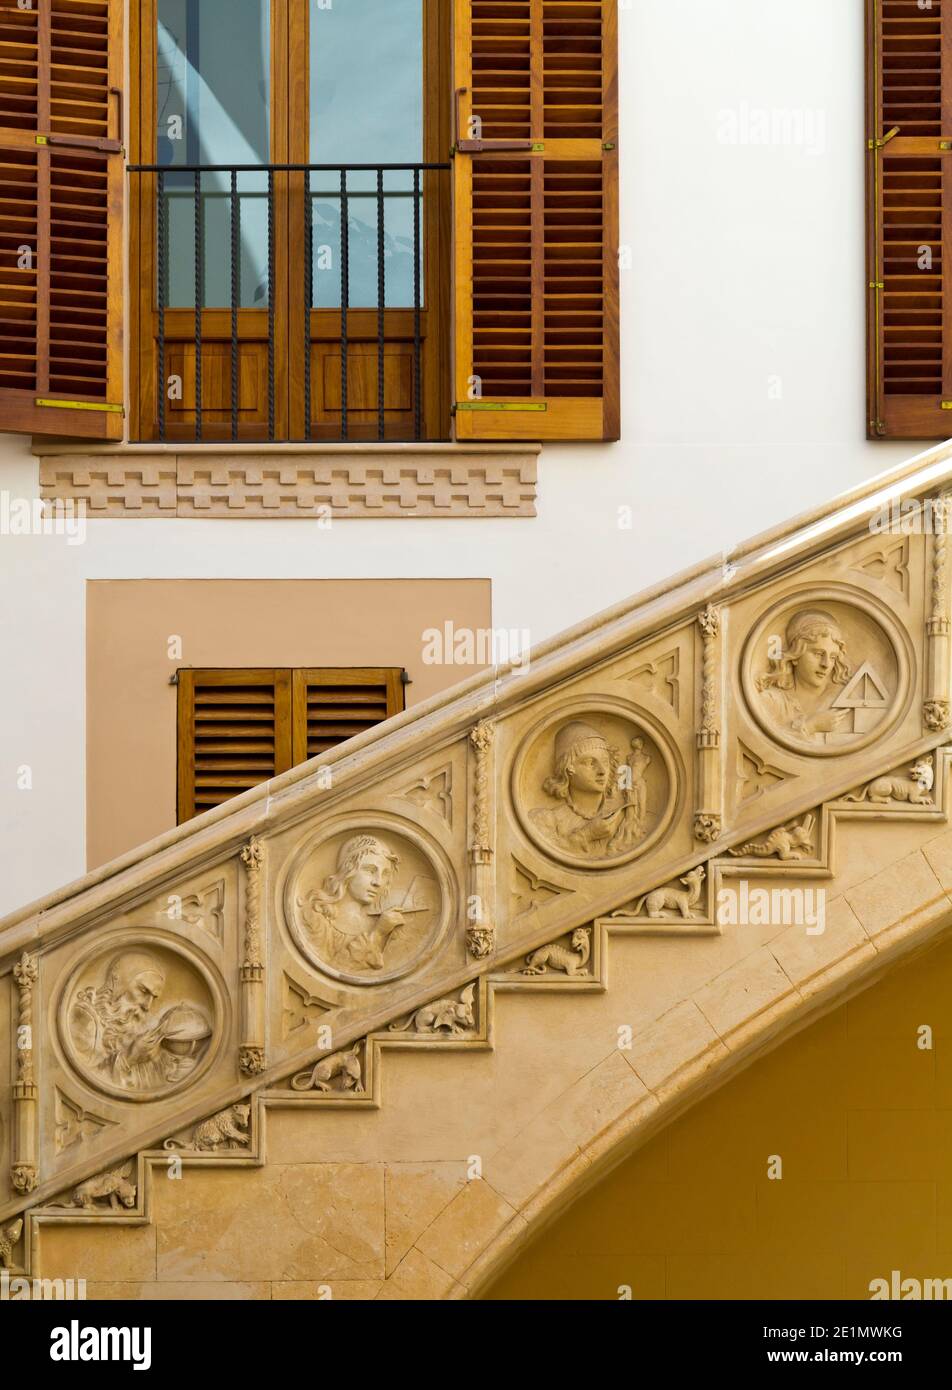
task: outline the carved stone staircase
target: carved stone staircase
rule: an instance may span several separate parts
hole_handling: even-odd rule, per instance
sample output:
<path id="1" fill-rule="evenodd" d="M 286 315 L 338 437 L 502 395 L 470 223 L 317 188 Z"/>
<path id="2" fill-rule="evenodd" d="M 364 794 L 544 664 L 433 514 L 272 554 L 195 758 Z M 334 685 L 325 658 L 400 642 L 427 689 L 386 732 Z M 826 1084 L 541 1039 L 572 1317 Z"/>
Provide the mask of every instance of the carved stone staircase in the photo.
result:
<path id="1" fill-rule="evenodd" d="M 871 530 L 884 505 L 937 499 L 952 484 L 946 448 L 575 629 L 536 651 L 530 665 L 479 678 L 184 826 L 1 923 L 0 1260 L 27 1277 L 63 1272 L 75 1236 L 100 1285 L 159 1280 L 186 1289 L 233 1280 L 360 1286 L 364 1297 L 470 1296 L 560 1204 L 706 1089 L 942 931 L 952 918 L 952 834 L 949 830 L 950 598 L 945 533 Z M 341 1264 L 321 1226 L 321 1255 L 278 1255 L 262 1276 L 201 1218 L 222 1205 L 231 1229 L 268 1196 L 266 1171 L 294 1166 L 305 1210 L 332 1168 L 360 1187 L 347 1201 L 386 1242 Z M 124 1275 L 119 1230 L 152 1242 L 150 1259 Z M 246 1197 L 216 1186 L 215 1172 L 248 1168 Z M 173 1232 L 191 1225 L 192 1257 L 176 1261 Z M 376 1164 L 387 1191 L 360 1186 Z M 320 1222 L 335 1215 L 325 1192 Z"/>

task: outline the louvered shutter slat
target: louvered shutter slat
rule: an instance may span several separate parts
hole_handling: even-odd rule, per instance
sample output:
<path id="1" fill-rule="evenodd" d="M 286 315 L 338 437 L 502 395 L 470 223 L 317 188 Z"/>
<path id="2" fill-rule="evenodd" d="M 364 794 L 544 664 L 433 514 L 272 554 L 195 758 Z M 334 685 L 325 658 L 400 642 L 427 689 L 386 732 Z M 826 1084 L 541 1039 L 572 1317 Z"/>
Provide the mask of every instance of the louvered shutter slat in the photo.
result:
<path id="1" fill-rule="evenodd" d="M 459 439 L 614 439 L 619 435 L 616 16 L 612 0 L 456 0 L 456 85 L 460 128 L 455 165 L 457 222 L 456 375 L 456 434 Z M 528 143 L 524 152 L 493 148 L 497 141 Z"/>
<path id="2" fill-rule="evenodd" d="M 398 670 L 324 669 L 302 669 L 294 673 L 294 763 L 311 758 L 378 724 L 403 708 L 403 687 Z"/>
<path id="3" fill-rule="evenodd" d="M 291 765 L 291 671 L 266 669 L 249 671 L 183 671 L 179 673 L 178 819 L 181 823 L 287 770 Z"/>
<path id="4" fill-rule="evenodd" d="M 868 42 L 869 102 L 869 279 L 868 434 L 874 438 L 946 438 L 952 431 L 952 299 L 944 278 L 945 248 L 952 245 L 950 162 L 952 158 L 952 0 L 935 0 L 924 8 L 915 0 L 870 0 Z"/>
<path id="5" fill-rule="evenodd" d="M 123 160 L 118 136 L 121 60 L 121 0 L 34 0 L 33 9 L 19 10 L 7 3 L 0 11 L 0 431 L 116 440 L 122 437 L 122 256 Z"/>

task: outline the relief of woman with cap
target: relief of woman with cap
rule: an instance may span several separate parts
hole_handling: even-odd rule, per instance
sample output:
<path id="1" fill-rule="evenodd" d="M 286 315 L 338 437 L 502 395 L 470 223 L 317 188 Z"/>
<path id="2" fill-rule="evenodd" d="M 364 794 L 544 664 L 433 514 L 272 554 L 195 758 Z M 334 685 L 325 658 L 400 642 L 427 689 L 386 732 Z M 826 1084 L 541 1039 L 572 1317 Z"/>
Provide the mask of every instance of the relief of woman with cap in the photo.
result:
<path id="1" fill-rule="evenodd" d="M 543 790 L 558 803 L 555 807 L 532 809 L 529 817 L 542 834 L 559 846 L 581 856 L 605 858 L 620 854 L 638 843 L 647 833 L 647 787 L 644 775 L 651 759 L 641 738 L 633 740 L 625 776 L 620 774 L 621 754 L 596 728 L 581 721 L 571 721 L 559 730 L 554 743 L 554 771 L 543 782 Z"/>
<path id="2" fill-rule="evenodd" d="M 824 742 L 832 735 L 851 732 L 847 723 L 851 710 L 830 707 L 839 687 L 845 686 L 852 673 L 842 632 L 834 617 L 826 611 L 804 609 L 796 613 L 788 622 L 782 651 L 769 660 L 768 672 L 756 681 L 761 709 L 771 724 L 807 741 Z"/>

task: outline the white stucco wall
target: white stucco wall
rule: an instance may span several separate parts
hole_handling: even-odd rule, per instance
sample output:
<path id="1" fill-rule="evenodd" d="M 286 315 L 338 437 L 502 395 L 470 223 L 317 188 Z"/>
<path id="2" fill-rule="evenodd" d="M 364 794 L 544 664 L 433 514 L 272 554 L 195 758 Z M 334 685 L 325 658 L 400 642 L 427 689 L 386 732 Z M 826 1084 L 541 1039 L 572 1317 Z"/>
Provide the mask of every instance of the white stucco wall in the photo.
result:
<path id="1" fill-rule="evenodd" d="M 530 630 L 533 642 L 703 557 L 912 456 L 917 446 L 869 444 L 864 439 L 864 0 L 620 0 L 622 243 L 631 250 L 622 273 L 623 442 L 614 446 L 550 447 L 543 454 L 538 520 L 341 522 L 328 532 L 309 522 L 101 522 L 90 524 L 85 545 L 71 548 L 60 538 L 0 536 L 0 707 L 0 913 L 84 871 L 84 582 L 90 578 L 203 577 L 489 576 L 493 582 L 496 625 Z M 0 488 L 15 497 L 35 496 L 38 470 L 26 441 L 0 435 Z M 786 112 L 772 144 L 753 144 L 763 112 Z M 634 529 L 618 529 L 618 508 L 634 508 Z M 32 791 L 17 789 L 17 769 L 32 768 Z"/>

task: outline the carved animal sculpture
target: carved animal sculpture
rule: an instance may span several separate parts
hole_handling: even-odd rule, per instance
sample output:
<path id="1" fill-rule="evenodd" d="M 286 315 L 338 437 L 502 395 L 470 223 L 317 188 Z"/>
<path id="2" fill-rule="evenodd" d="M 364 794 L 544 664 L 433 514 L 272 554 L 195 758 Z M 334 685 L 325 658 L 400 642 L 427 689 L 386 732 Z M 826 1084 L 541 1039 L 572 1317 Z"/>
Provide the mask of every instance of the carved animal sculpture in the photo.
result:
<path id="1" fill-rule="evenodd" d="M 452 998 L 442 998 L 417 1010 L 405 1021 L 395 1021 L 389 1025 L 391 1031 L 415 1031 L 422 1034 L 431 1034 L 445 1033 L 456 1037 L 476 1027 L 474 1005 L 475 982 L 464 989 L 458 1001 Z"/>
<path id="2" fill-rule="evenodd" d="M 931 794 L 935 775 L 931 758 L 923 758 L 912 765 L 908 776 L 893 775 L 876 778 L 858 792 L 849 794 L 844 800 L 858 802 L 866 800 L 874 804 L 886 804 L 892 802 L 907 803 L 911 805 L 933 805 Z"/>
<path id="3" fill-rule="evenodd" d="M 246 1146 L 249 1141 L 250 1104 L 236 1104 L 203 1121 L 194 1130 L 190 1140 L 184 1146 L 174 1139 L 167 1139 L 164 1144 L 165 1149 L 175 1150 L 184 1147 L 206 1152 L 215 1151 L 221 1147 Z"/>
<path id="4" fill-rule="evenodd" d="M 591 951 L 590 928 L 577 928 L 571 935 L 571 949 L 560 942 L 553 942 L 535 950 L 527 956 L 527 965 L 520 973 L 533 976 L 544 975 L 548 969 L 560 971 L 572 976 L 583 973 L 587 967 Z"/>
<path id="5" fill-rule="evenodd" d="M 701 887 L 706 875 L 705 866 L 698 866 L 680 878 L 680 882 L 686 885 L 686 891 L 667 886 L 655 889 L 635 901 L 633 912 L 637 915 L 644 906 L 647 917 L 660 920 L 666 912 L 680 912 L 681 917 L 686 919 L 695 916 L 694 910 L 700 900 Z"/>
<path id="6" fill-rule="evenodd" d="M 323 1093 L 330 1092 L 335 1089 L 331 1082 L 339 1080 L 339 1090 L 346 1091 L 363 1092 L 361 1064 L 358 1052 L 359 1043 L 355 1045 L 350 1051 L 338 1053 L 295 1075 L 291 1083 L 293 1089 L 299 1091 L 315 1089 Z"/>
<path id="7" fill-rule="evenodd" d="M 23 1218 L 19 1218 L 0 1229 L 0 1268 L 10 1268 L 12 1253 L 18 1242 L 22 1233 L 23 1225 Z"/>
<path id="8" fill-rule="evenodd" d="M 79 1206 L 86 1210 L 96 1209 L 97 1202 L 107 1199 L 111 1210 L 118 1210 L 123 1206 L 129 1209 L 135 1205 L 136 1197 L 136 1186 L 128 1179 L 133 1167 L 131 1160 L 121 1168 L 109 1171 L 81 1183 L 74 1191 L 72 1200 L 74 1205 Z"/>
<path id="9" fill-rule="evenodd" d="M 814 854 L 813 828 L 815 823 L 814 815 L 806 815 L 801 823 L 779 827 L 771 832 L 764 841 L 749 842 L 739 847 L 731 848 L 729 853 L 734 856 L 770 857 L 776 855 L 782 860 L 798 860 Z"/>

